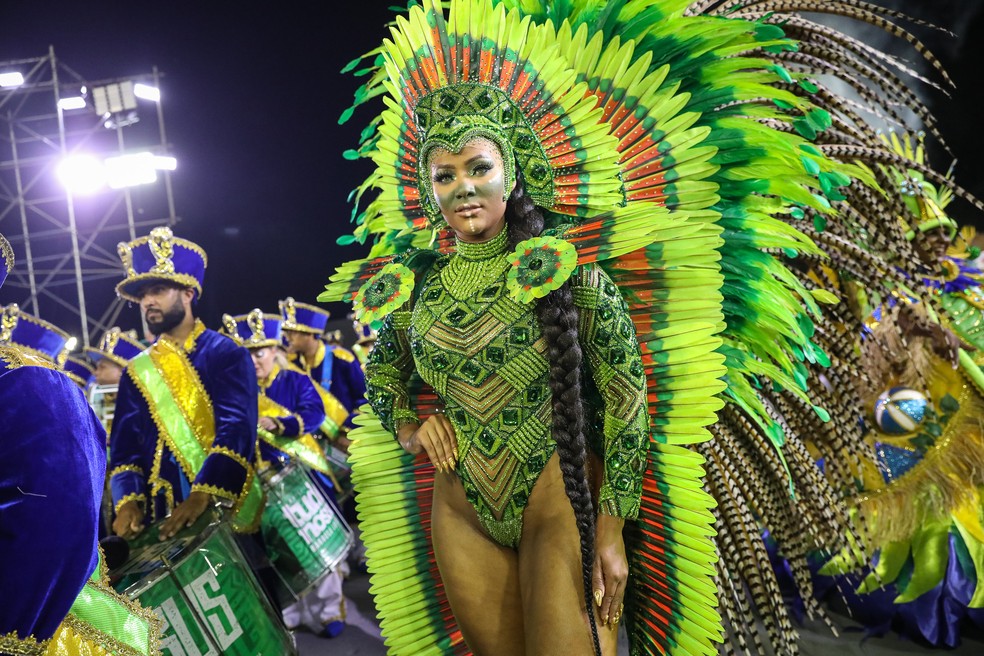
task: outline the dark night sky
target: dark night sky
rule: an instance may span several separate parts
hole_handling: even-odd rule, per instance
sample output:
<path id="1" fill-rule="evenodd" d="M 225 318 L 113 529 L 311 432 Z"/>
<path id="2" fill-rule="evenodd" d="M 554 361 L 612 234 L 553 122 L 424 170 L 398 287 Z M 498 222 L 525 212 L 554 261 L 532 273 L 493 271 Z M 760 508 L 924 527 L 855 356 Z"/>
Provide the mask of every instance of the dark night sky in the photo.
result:
<path id="1" fill-rule="evenodd" d="M 213 328 L 223 312 L 240 313 L 256 306 L 275 312 L 277 299 L 288 295 L 312 303 L 338 262 L 364 253 L 359 247 L 336 247 L 334 239 L 350 230 L 348 192 L 370 173 L 370 163 L 344 161 L 341 152 L 356 145 L 358 131 L 372 115 L 365 108 L 347 127 L 336 124 L 361 80 L 339 72 L 345 63 L 379 44 L 394 0 L 363 0 L 359 2 L 289 2 L 256 4 L 220 2 L 108 3 L 7 0 L 0 9 L 0 61 L 45 55 L 50 44 L 62 61 L 87 79 L 109 79 L 160 69 L 167 136 L 180 165 L 173 177 L 177 214 L 182 218 L 175 233 L 199 243 L 210 254 L 201 314 Z M 984 167 L 976 161 L 983 144 L 978 120 L 981 106 L 982 18 L 979 0 L 898 3 L 951 28 L 959 37 L 942 42 L 925 29 L 918 32 L 938 51 L 959 86 L 955 96 L 934 106 L 958 158 L 957 179 L 984 198 Z M 121 325 L 136 321 L 136 309 L 124 309 Z M 331 307 L 336 319 L 345 316 L 345 306 Z M 90 308 L 90 314 L 100 314 L 103 308 Z M 947 8 L 960 6 L 965 14 Z"/>
<path id="2" fill-rule="evenodd" d="M 368 163 L 344 161 L 342 151 L 356 146 L 358 131 L 371 116 L 367 110 L 343 128 L 336 122 L 361 80 L 339 72 L 347 62 L 380 43 L 390 13 L 384 0 L 338 3 L 268 3 L 249 10 L 246 3 L 210 2 L 179 3 L 118 3 L 99 10 L 92 3 L 44 2 L 3 3 L 0 13 L 0 61 L 45 55 L 52 44 L 59 59 L 86 79 L 109 79 L 150 72 L 155 65 L 162 72 L 162 100 L 168 140 L 180 165 L 173 176 L 176 211 L 181 220 L 174 232 L 201 245 L 210 256 L 200 311 L 207 324 L 215 328 L 222 312 L 241 313 L 257 306 L 275 312 L 277 300 L 289 295 L 312 304 L 341 258 L 363 255 L 359 246 L 340 249 L 334 239 L 350 230 L 347 194 L 372 170 Z M 127 328 L 138 320 L 136 309 L 124 309 L 119 322 Z M 335 318 L 344 317 L 346 307 L 331 307 Z M 104 308 L 89 308 L 90 314 L 100 314 Z"/>

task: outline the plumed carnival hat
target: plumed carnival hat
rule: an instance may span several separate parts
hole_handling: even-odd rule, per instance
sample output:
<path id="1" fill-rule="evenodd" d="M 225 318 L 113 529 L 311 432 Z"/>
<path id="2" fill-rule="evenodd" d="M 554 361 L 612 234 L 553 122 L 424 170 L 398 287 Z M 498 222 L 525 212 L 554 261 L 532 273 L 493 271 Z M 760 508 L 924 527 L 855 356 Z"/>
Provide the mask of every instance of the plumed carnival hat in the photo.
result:
<path id="1" fill-rule="evenodd" d="M 0 233 L 0 286 L 1 288 L 9 272 L 13 268 L 14 262 L 14 254 L 11 246 L 4 236 Z"/>
<path id="2" fill-rule="evenodd" d="M 119 327 L 114 327 L 104 333 L 97 347 L 87 349 L 86 353 L 93 362 L 97 363 L 104 358 L 124 368 L 131 359 L 142 352 L 145 348 L 131 333 L 122 331 Z"/>
<path id="3" fill-rule="evenodd" d="M 68 355 L 62 367 L 64 371 L 72 381 L 85 391 L 95 377 L 95 370 L 92 364 L 86 359 L 76 356 Z"/>
<path id="4" fill-rule="evenodd" d="M 116 287 L 117 294 L 124 299 L 139 303 L 141 289 L 150 282 L 169 282 L 193 289 L 199 298 L 202 293 L 202 285 L 207 264 L 206 252 L 199 246 L 187 240 L 175 237 L 169 227 L 153 228 L 148 236 L 139 238 L 130 242 L 119 242 L 117 249 L 122 261 L 126 277 Z"/>
<path id="5" fill-rule="evenodd" d="M 280 311 L 283 322 L 282 329 L 286 331 L 293 331 L 321 335 L 325 332 L 330 315 L 329 311 L 312 305 L 296 302 L 291 296 L 279 302 Z"/>
<path id="6" fill-rule="evenodd" d="M 70 338 L 68 334 L 47 321 L 21 311 L 17 304 L 10 304 L 0 310 L 0 345 L 12 344 L 28 352 L 60 366 L 68 355 L 65 347 Z"/>
<path id="7" fill-rule="evenodd" d="M 245 315 L 233 316 L 226 314 L 222 316 L 223 332 L 229 336 L 240 345 L 250 349 L 255 349 L 280 346 L 282 342 L 281 326 L 283 321 L 279 315 L 266 314 L 257 308 Z"/>

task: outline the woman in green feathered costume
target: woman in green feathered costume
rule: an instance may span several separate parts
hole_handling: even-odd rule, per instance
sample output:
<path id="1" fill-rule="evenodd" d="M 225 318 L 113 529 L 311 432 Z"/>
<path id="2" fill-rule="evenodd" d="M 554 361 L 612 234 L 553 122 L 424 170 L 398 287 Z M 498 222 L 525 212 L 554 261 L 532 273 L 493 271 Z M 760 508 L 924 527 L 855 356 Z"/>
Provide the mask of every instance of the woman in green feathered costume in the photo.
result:
<path id="1" fill-rule="evenodd" d="M 877 185 L 874 174 L 840 157 L 842 145 L 871 132 L 848 101 L 818 84 L 817 75 L 831 72 L 853 82 L 884 67 L 868 49 L 844 43 L 840 34 L 794 14 L 819 8 L 867 19 L 873 12 L 865 2 L 792 0 L 634 0 L 547 2 L 532 0 L 429 0 L 398 17 L 382 46 L 350 65 L 368 80 L 356 93 L 357 106 L 382 95 L 386 108 L 368 125 L 352 158 L 371 158 L 376 167 L 354 196 L 376 191 L 346 243 L 371 241 L 369 256 L 341 266 L 319 301 L 353 301 L 358 317 L 381 330 L 367 370 L 372 410 L 357 417 L 351 457 L 374 597 L 390 653 L 612 653 L 617 622 L 624 620 L 633 653 L 713 654 L 723 639 L 719 605 L 740 648 L 763 648 L 754 628 L 760 615 L 776 653 L 795 653 L 795 639 L 760 537 L 763 527 L 785 543 L 796 574 L 812 549 L 840 550 L 853 529 L 840 491 L 819 475 L 801 436 L 824 432 L 831 471 L 842 473 L 861 440 L 848 433 L 836 398 L 814 374 L 828 366 L 841 373 L 825 352 L 819 304 L 839 301 L 791 263 L 822 260 L 831 242 L 824 230 L 850 230 L 846 186 L 866 200 Z M 912 99 L 902 87 L 885 104 L 907 106 Z"/>

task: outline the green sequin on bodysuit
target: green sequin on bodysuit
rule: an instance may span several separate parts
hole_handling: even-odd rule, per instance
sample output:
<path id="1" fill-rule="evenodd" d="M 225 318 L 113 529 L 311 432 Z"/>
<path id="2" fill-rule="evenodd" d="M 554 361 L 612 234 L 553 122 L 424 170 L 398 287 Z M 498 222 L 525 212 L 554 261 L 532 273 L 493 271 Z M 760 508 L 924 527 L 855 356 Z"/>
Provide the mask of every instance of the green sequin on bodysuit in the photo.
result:
<path id="1" fill-rule="evenodd" d="M 552 421 L 546 339 L 542 336 L 534 305 L 518 303 L 507 295 L 505 280 L 509 265 L 505 231 L 484 244 L 459 243 L 456 254 L 438 261 L 417 283 L 419 290 L 411 313 L 406 308 L 387 317 L 367 366 L 368 397 L 386 427 L 394 431 L 402 422 L 415 420 L 405 387 L 410 356 L 415 370 L 440 396 L 458 439 L 458 475 L 486 531 L 500 544 L 516 547 L 521 537 L 523 511 L 538 477 L 557 446 L 550 431 Z M 571 280 L 580 314 L 580 339 L 594 380 L 605 402 L 604 425 L 605 474 L 599 501 L 601 511 L 633 519 L 637 514 L 649 434 L 645 400 L 645 379 L 632 325 L 617 289 L 597 267 L 585 267 Z"/>

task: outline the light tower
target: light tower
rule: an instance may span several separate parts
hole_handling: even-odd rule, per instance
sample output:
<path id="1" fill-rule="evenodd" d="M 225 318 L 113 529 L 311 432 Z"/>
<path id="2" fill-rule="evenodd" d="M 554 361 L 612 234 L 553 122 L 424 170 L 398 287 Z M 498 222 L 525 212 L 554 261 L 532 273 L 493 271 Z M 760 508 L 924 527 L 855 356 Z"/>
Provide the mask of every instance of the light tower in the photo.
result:
<path id="1" fill-rule="evenodd" d="M 114 285 L 123 274 L 115 245 L 147 232 L 149 227 L 177 223 L 170 176 L 175 164 L 166 139 L 158 71 L 111 80 L 88 81 L 56 58 L 53 46 L 45 57 L 0 62 L 0 231 L 12 242 L 17 263 L 0 295 L 0 304 L 16 302 L 26 311 L 40 316 L 78 337 L 83 348 L 115 323 L 124 303 L 115 297 Z"/>

